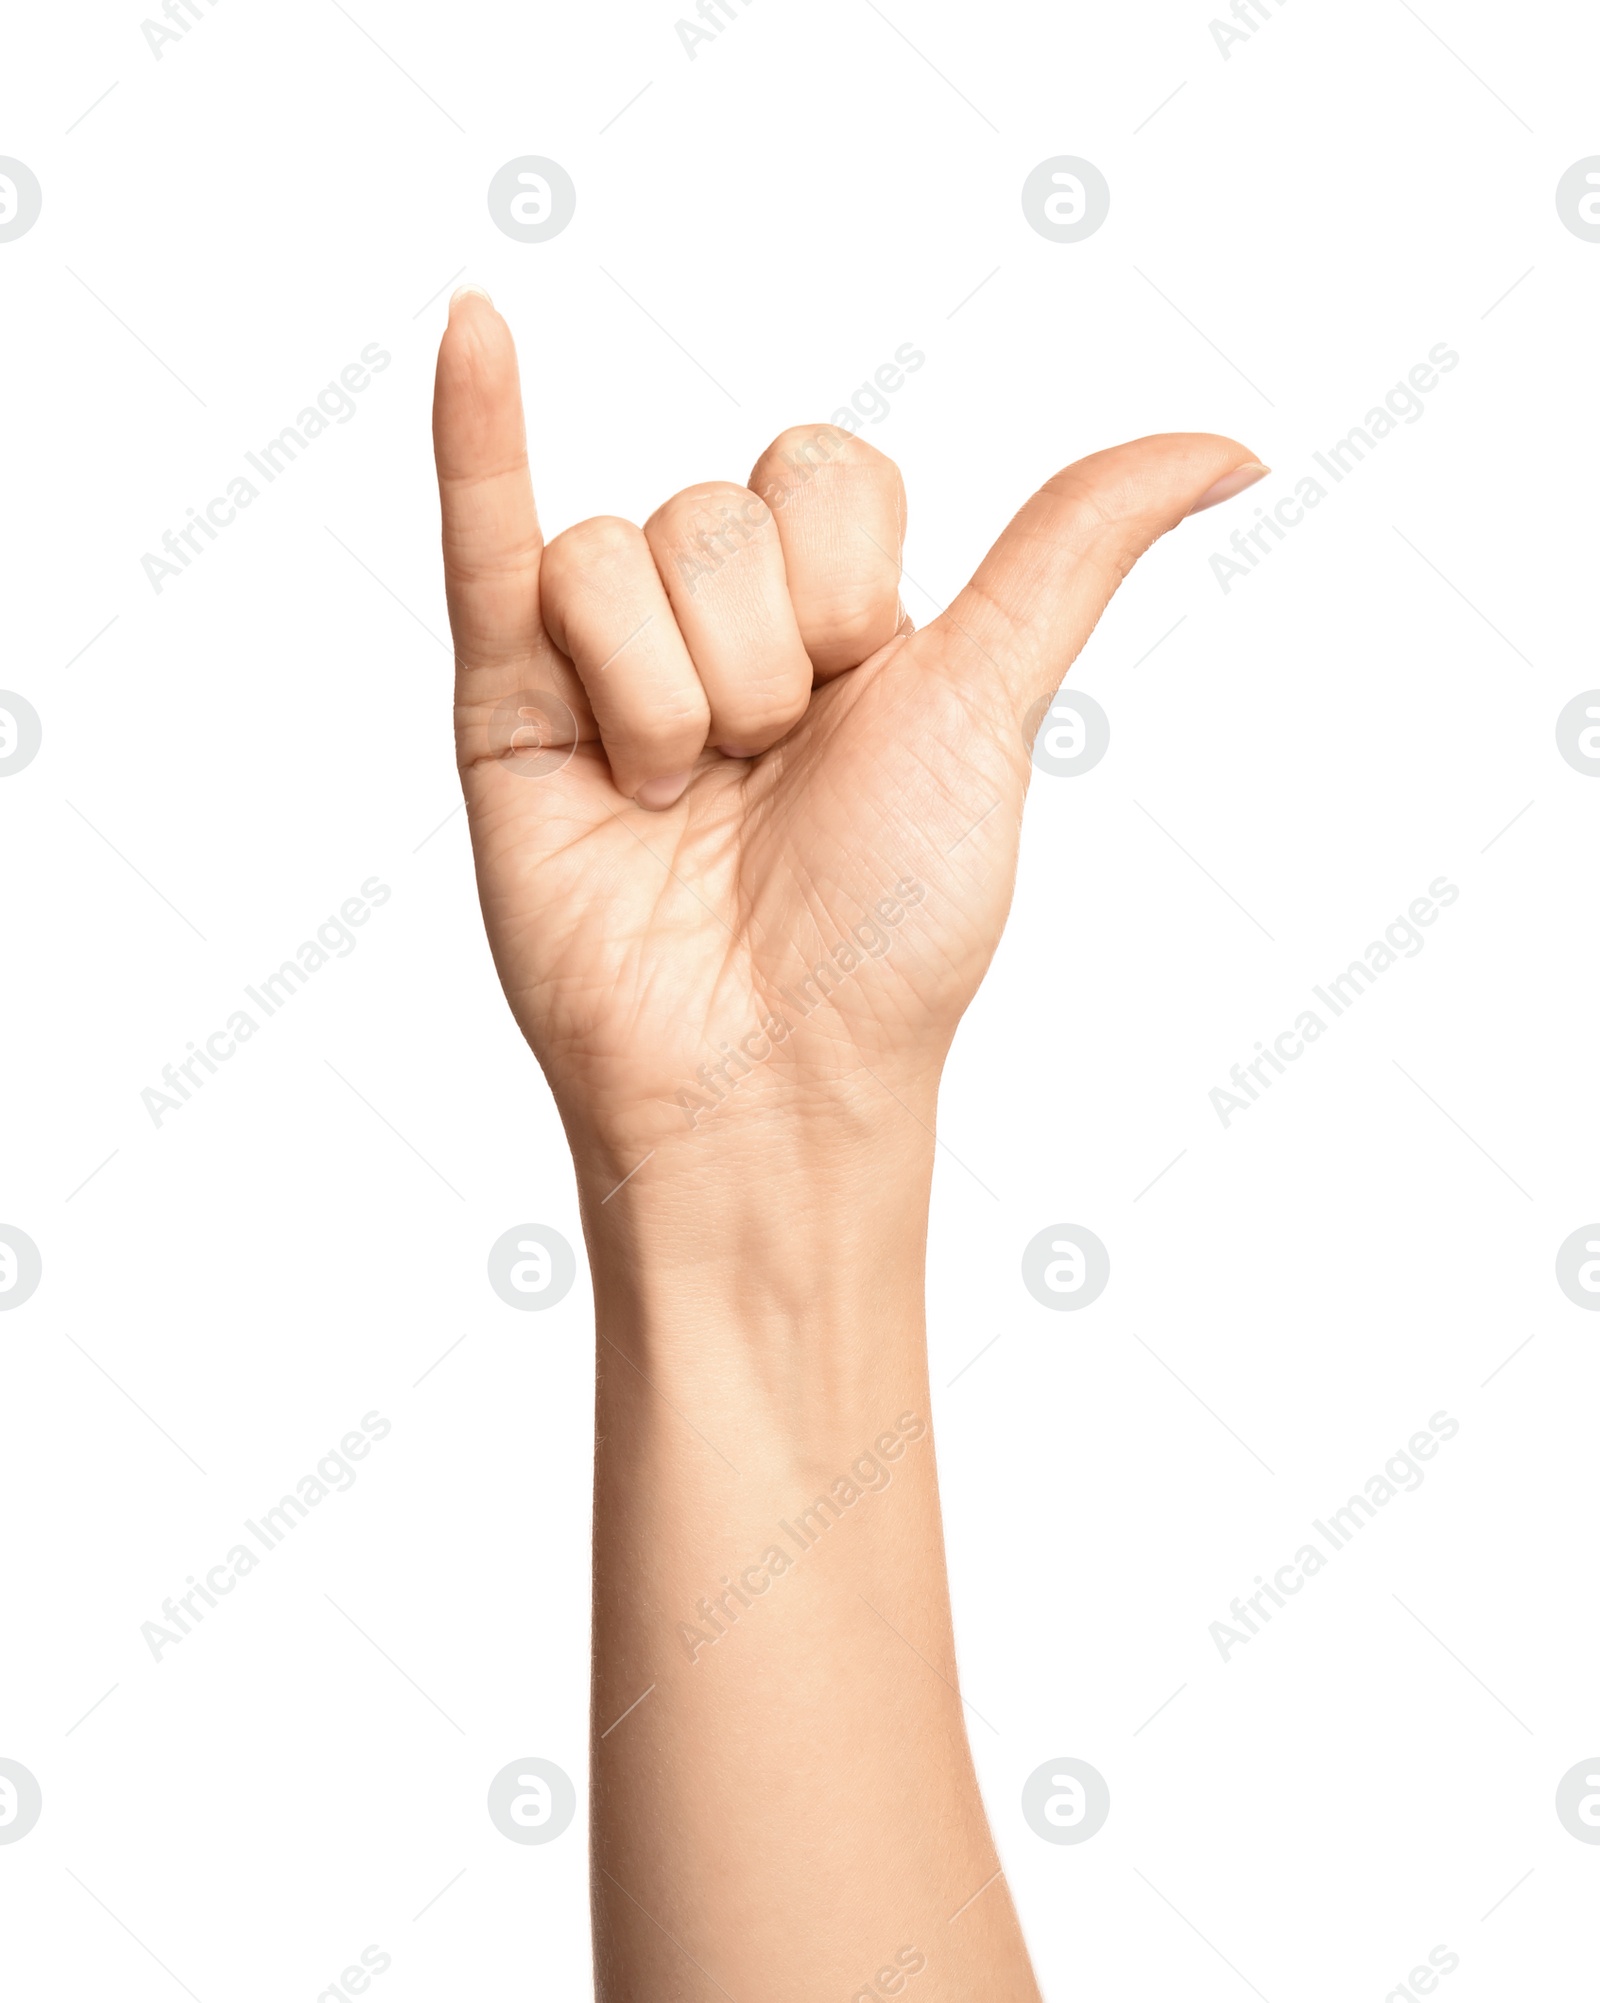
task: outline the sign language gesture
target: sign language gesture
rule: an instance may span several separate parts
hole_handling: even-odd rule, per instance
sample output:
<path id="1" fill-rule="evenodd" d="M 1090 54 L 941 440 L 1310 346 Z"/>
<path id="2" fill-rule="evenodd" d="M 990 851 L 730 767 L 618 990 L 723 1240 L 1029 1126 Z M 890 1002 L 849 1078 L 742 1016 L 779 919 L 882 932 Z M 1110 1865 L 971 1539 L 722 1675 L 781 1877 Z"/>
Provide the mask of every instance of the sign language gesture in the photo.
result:
<path id="1" fill-rule="evenodd" d="M 861 440 L 826 424 L 788 430 L 761 454 L 747 482 L 709 481 L 668 499 L 646 523 L 591 519 L 544 543 L 533 504 L 512 335 L 484 295 L 457 295 L 440 355 L 435 418 L 447 585 L 458 664 L 456 730 L 487 930 L 511 1007 L 550 1078 L 573 1148 L 594 1286 L 597 1369 L 591 1814 L 597 1996 L 605 2003 L 693 2003 L 713 1993 L 785 2003 L 898 1994 L 914 1977 L 917 2003 L 1028 2003 L 1037 1993 L 973 1776 L 957 1687 L 930 1430 L 922 1299 L 938 1078 L 953 1033 L 991 958 L 1008 908 L 1034 727 L 1111 596 L 1154 538 L 1263 473 L 1243 446 L 1209 435 L 1155 437 L 1100 453 L 1058 474 L 1023 508 L 946 613 L 914 632 L 899 599 L 906 498 L 896 466 Z"/>
<path id="2" fill-rule="evenodd" d="M 669 498 L 644 525 L 598 517 L 543 540 L 532 494 L 513 337 L 485 295 L 457 294 L 439 359 L 435 419 L 447 587 L 457 660 L 456 733 L 488 932 L 511 1006 L 547 1073 L 569 1127 L 621 1174 L 650 1149 L 757 1108 L 824 1111 L 839 1093 L 900 1091 L 933 1074 L 994 950 L 1008 905 L 1036 704 L 1053 693 L 1138 555 L 1185 516 L 1246 486 L 1262 472 L 1244 446 L 1207 434 L 1154 437 L 1097 454 L 1058 474 L 1027 503 L 946 613 L 914 632 L 899 602 L 906 496 L 896 465 L 859 438 L 825 424 L 787 430 L 761 454 L 747 482 L 707 481 Z"/>

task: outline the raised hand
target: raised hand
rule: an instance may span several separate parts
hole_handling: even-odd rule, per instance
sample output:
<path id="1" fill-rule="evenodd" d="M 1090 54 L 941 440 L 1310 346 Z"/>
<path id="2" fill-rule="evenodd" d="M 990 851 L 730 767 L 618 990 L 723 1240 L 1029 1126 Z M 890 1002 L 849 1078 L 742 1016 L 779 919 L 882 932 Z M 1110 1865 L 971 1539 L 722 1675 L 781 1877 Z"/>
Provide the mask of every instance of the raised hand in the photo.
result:
<path id="1" fill-rule="evenodd" d="M 447 583 L 458 658 L 457 737 L 488 931 L 508 997 L 554 1088 L 573 1146 L 595 1293 L 597 1366 L 591 1818 L 597 1995 L 607 2003 L 695 2003 L 713 1993 L 786 2003 L 895 1994 L 914 1976 L 918 2003 L 1026 2003 L 1037 1996 L 964 1741 L 943 1564 L 921 1308 L 938 1077 L 950 1039 L 990 960 L 1009 904 L 1032 728 L 1116 587 L 1155 536 L 1262 473 L 1242 446 L 1208 435 L 1144 439 L 1069 467 L 1026 505 L 947 613 L 913 633 L 898 600 L 905 499 L 896 467 L 861 441 L 825 425 L 785 432 L 759 459 L 748 483 L 691 487 L 644 524 L 591 520 L 542 543 L 531 494 L 512 336 L 481 294 L 456 299 L 440 357 L 436 417 Z"/>
<path id="2" fill-rule="evenodd" d="M 511 331 L 482 293 L 458 294 L 440 354 L 435 415 L 447 585 L 458 662 L 457 737 L 488 932 L 510 1003 L 596 1173 L 624 1173 L 649 1151 L 740 1119 L 881 1103 L 884 1090 L 924 1095 L 995 948 L 1008 906 L 1030 754 L 1024 725 L 1060 682 L 1136 557 L 1186 515 L 1239 491 L 1262 473 L 1245 447 L 1214 435 L 1160 435 L 1097 454 L 1059 473 L 1025 506 L 949 610 L 919 633 L 901 613 L 899 583 L 907 504 L 897 467 L 865 442 L 824 424 L 787 431 L 760 456 L 746 486 L 716 481 L 680 492 L 643 525 L 599 517 L 542 542 L 531 486 Z"/>

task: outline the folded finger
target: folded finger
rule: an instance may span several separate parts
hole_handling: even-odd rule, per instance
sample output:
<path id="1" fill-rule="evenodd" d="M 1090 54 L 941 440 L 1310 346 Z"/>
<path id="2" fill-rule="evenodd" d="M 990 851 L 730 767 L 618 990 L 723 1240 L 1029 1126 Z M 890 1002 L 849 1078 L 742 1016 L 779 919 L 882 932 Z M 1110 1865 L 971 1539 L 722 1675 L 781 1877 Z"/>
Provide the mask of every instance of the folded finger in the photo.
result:
<path id="1" fill-rule="evenodd" d="M 712 742 L 733 756 L 750 756 L 766 749 L 788 731 L 808 707 L 814 675 L 790 601 L 783 550 L 771 511 L 752 491 L 729 483 L 710 483 L 676 495 L 650 518 L 643 530 L 710 706 Z"/>
<path id="2" fill-rule="evenodd" d="M 679 798 L 705 745 L 712 713 L 643 532 L 627 521 L 602 517 L 575 525 L 555 538 L 544 551 L 541 581 L 541 612 L 552 641 L 569 657 L 585 688 L 618 791 L 648 808 L 663 808 Z"/>
<path id="3" fill-rule="evenodd" d="M 904 485 L 896 464 L 864 441 L 833 425 L 813 425 L 786 430 L 764 453 L 751 474 L 750 487 L 771 508 L 783 550 L 789 592 L 800 634 L 819 682 L 860 665 L 895 635 L 900 619 L 900 566 L 906 515 Z"/>

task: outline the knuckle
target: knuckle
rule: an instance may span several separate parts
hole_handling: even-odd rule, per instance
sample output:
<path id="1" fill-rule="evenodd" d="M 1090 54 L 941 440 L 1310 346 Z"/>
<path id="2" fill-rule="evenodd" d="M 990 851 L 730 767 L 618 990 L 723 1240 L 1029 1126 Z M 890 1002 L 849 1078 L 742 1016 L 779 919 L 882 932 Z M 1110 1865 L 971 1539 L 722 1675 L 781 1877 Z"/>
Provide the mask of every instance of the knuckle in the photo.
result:
<path id="1" fill-rule="evenodd" d="M 817 477 L 839 468 L 899 486 L 900 474 L 894 462 L 866 441 L 834 424 L 816 424 L 791 427 L 779 435 L 763 454 L 752 477 L 752 485 L 776 507 L 783 506 Z"/>
<path id="2" fill-rule="evenodd" d="M 842 460 L 865 463 L 883 458 L 876 450 L 839 426 L 825 423 L 790 427 L 778 435 L 763 455 L 762 464 L 774 461 L 786 464 L 831 463 Z"/>
<path id="3" fill-rule="evenodd" d="M 1053 508 L 1059 529 L 1090 545 L 1099 537 L 1114 537 L 1130 545 L 1135 557 L 1157 539 L 1167 523 L 1159 494 L 1138 467 L 1115 463 L 1119 455 L 1107 454 L 1054 475 L 1041 491 Z"/>
<path id="4" fill-rule="evenodd" d="M 1072 468 L 1052 476 L 1042 491 L 1059 504 L 1064 524 L 1089 531 L 1115 527 L 1136 511 L 1133 493 L 1126 482 L 1112 486 L 1088 480 Z"/>
<path id="5" fill-rule="evenodd" d="M 1149 495 L 1134 475 L 1090 478 L 1074 468 L 1053 476 L 1042 491 L 1052 509 L 1052 534 L 1083 561 L 1101 564 L 1121 583 L 1167 526 L 1152 509 Z"/>
<path id="6" fill-rule="evenodd" d="M 648 525 L 649 539 L 672 589 L 694 595 L 728 566 L 735 577 L 745 563 L 763 564 L 774 535 L 771 509 L 749 489 L 723 483 L 710 483 L 675 497 Z"/>
<path id="7" fill-rule="evenodd" d="M 725 482 L 710 482 L 685 490 L 676 496 L 652 517 L 650 526 L 657 537 L 679 546 L 724 546 L 750 540 L 763 533 L 771 522 L 771 510 L 751 489 Z"/>
<path id="8" fill-rule="evenodd" d="M 544 560 L 559 572 L 578 571 L 625 562 L 634 557 L 641 546 L 641 532 L 634 524 L 618 517 L 600 516 L 575 524 L 565 530 L 547 546 Z"/>

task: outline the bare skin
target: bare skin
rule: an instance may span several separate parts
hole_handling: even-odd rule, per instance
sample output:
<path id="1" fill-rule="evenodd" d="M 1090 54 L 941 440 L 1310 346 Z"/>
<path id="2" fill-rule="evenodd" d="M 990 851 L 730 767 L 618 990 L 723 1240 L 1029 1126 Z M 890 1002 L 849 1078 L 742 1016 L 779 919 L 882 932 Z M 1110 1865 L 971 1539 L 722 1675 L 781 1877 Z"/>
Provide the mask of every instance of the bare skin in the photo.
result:
<path id="1" fill-rule="evenodd" d="M 598 1363 L 591 1826 L 597 1995 L 606 2003 L 794 2003 L 907 1993 L 918 2003 L 1024 2003 L 1038 1994 L 975 1783 L 957 1689 L 925 1371 L 923 1271 L 939 1076 L 955 1030 L 990 962 L 1009 908 L 1036 704 L 1052 695 L 1130 566 L 1160 533 L 1262 476 L 1245 446 L 1203 434 L 1150 438 L 1080 461 L 1027 504 L 945 616 L 914 633 L 898 606 L 904 491 L 891 461 L 827 425 L 784 433 L 749 477 L 687 490 L 644 525 L 591 521 L 543 544 L 533 505 L 512 336 L 484 295 L 458 294 L 440 353 L 435 415 L 447 585 L 457 655 L 456 734 L 487 931 L 510 1004 L 555 1093 L 575 1160 L 596 1297 Z"/>

